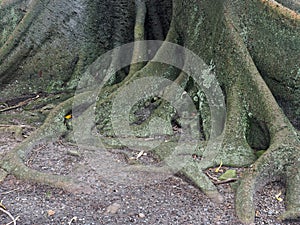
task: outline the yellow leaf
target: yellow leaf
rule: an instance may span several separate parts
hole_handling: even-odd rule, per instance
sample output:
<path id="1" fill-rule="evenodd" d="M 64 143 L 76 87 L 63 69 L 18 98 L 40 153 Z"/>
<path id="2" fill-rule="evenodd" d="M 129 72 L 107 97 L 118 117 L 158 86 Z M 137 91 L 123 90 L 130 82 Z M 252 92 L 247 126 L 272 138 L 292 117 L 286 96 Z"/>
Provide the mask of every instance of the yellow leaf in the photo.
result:
<path id="1" fill-rule="evenodd" d="M 216 168 L 215 172 L 218 173 L 223 164 L 222 163 L 222 159 L 218 168 Z"/>
<path id="2" fill-rule="evenodd" d="M 55 213 L 56 212 L 52 210 L 48 210 L 47 214 L 48 212 L 48 216 L 53 216 Z"/>
<path id="3" fill-rule="evenodd" d="M 6 207 L 2 204 L 2 200 L 0 203 L 0 207 L 4 209 L 5 211 L 6 209 Z"/>
<path id="4" fill-rule="evenodd" d="M 72 114 L 69 114 L 65 116 L 65 119 L 71 119 L 72 118 Z"/>
<path id="5" fill-rule="evenodd" d="M 276 200 L 277 200 L 280 202 L 284 200 L 280 197 L 282 193 L 281 194 L 281 190 L 277 195 L 275 195 Z"/>

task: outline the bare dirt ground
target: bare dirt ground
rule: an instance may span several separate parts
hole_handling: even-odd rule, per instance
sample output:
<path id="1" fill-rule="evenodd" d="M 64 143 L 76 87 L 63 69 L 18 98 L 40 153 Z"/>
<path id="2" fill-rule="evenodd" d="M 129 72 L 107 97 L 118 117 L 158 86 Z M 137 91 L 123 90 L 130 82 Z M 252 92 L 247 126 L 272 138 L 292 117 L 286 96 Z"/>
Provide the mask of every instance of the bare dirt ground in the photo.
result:
<path id="1" fill-rule="evenodd" d="M 113 224 L 178 224 L 183 225 L 214 224 L 225 224 L 236 225 L 241 224 L 236 217 L 234 211 L 234 192 L 229 183 L 218 185 L 218 189 L 225 197 L 225 202 L 221 204 L 212 203 L 203 193 L 184 178 L 179 176 L 173 176 L 153 178 L 148 176 L 146 172 L 133 174 L 139 182 L 131 182 L 118 173 L 111 174 L 100 165 L 103 159 L 99 160 L 85 152 L 81 151 L 76 145 L 72 145 L 63 140 L 59 140 L 55 142 L 36 146 L 26 163 L 30 167 L 44 172 L 65 175 L 70 175 L 86 183 L 94 192 L 90 194 L 77 194 L 46 186 L 34 184 L 18 180 L 12 176 L 6 177 L 0 184 L 0 200 L 2 204 L 1 208 L 10 213 L 16 220 L 16 224 L 27 225 L 41 224 L 46 225 L 54 225 L 63 224 L 67 225 L 78 224 L 84 225 Z M 278 225 L 282 224 L 293 225 L 299 224 L 300 221 L 280 222 L 275 218 L 284 211 L 284 201 L 280 201 L 280 197 L 284 200 L 284 186 L 280 183 L 272 183 L 265 187 L 255 196 L 257 201 L 256 224 L 269 224 Z M 0 140 L 0 153 L 8 151 L 21 142 L 16 139 L 16 135 L 1 133 Z M 11 219 L 5 212 L 0 212 L 0 225 L 13 224 Z M 121 155 L 115 154 L 117 162 L 124 163 Z M 24 129 L 23 136 L 30 135 L 31 129 Z M 218 176 L 214 169 L 207 171 L 213 176 Z M 143 156 L 139 160 L 149 160 L 150 156 Z M 220 173 L 225 172 L 228 168 L 222 167 Z M 18 125 L 18 121 L 7 121 L 7 124 L 14 122 Z M 244 169 L 238 169 L 239 177 Z M 275 198 L 279 193 L 283 193 L 279 197 Z M 122 181 L 118 182 L 119 177 Z"/>

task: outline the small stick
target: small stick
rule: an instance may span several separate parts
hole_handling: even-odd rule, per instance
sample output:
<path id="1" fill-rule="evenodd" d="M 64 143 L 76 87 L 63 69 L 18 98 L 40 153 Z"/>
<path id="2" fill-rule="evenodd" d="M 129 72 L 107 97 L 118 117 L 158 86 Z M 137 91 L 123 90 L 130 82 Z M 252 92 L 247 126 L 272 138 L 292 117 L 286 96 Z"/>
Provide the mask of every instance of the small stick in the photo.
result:
<path id="1" fill-rule="evenodd" d="M 19 218 L 21 216 L 17 216 L 14 221 L 12 221 L 5 225 L 11 225 L 9 224 L 15 223 L 16 225 L 16 222 Z"/>
<path id="2" fill-rule="evenodd" d="M 137 161 L 144 153 L 144 151 L 141 151 L 136 157 Z"/>
<path id="3" fill-rule="evenodd" d="M 225 180 L 222 181 L 217 178 L 212 176 L 207 172 L 206 171 L 206 175 L 210 178 L 212 179 L 214 184 L 223 184 L 231 182 L 238 180 L 238 178 L 229 178 Z"/>
<path id="4" fill-rule="evenodd" d="M 28 104 L 30 101 L 38 99 L 38 98 L 41 96 L 37 95 L 35 97 L 27 99 L 27 100 L 21 102 L 16 105 L 2 109 L 1 108 L 0 113 L 11 110 L 21 107 Z"/>
<path id="5" fill-rule="evenodd" d="M 75 215 L 68 223 L 68 225 L 71 225 L 73 221 L 76 222 L 77 221 L 77 217 Z"/>
<path id="6" fill-rule="evenodd" d="M 0 193 L 0 195 L 4 195 L 8 194 L 17 190 L 20 190 L 18 188 L 5 192 Z"/>
<path id="7" fill-rule="evenodd" d="M 12 127 L 26 128 L 31 129 L 35 129 L 37 128 L 29 125 L 23 125 L 9 124 L 11 125 L 7 124 L 0 124 L 0 128 L 3 127 L 11 128 Z"/>
<path id="8" fill-rule="evenodd" d="M 219 179 L 218 179 L 215 177 L 214 177 L 207 172 L 206 173 L 207 176 L 215 181 L 219 181 Z"/>
<path id="9" fill-rule="evenodd" d="M 12 224 L 16 225 L 16 221 L 19 217 L 19 216 L 15 218 L 6 210 L 0 207 L 0 211 L 1 211 L 10 217 L 12 221 L 11 222 L 6 225 L 8 225 L 14 223 Z"/>
<path id="10" fill-rule="evenodd" d="M 223 184 L 235 181 L 239 180 L 236 178 L 228 178 L 228 179 L 222 181 L 220 180 L 213 183 L 217 184 Z"/>

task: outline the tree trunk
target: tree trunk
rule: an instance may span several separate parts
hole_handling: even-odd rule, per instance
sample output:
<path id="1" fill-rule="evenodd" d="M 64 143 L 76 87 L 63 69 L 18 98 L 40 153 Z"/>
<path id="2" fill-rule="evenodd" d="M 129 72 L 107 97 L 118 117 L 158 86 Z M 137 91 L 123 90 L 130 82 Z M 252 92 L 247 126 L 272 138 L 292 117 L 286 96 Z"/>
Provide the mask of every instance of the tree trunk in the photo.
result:
<path id="1" fill-rule="evenodd" d="M 99 132 L 106 146 L 128 146 L 139 149 L 146 146 L 137 143 L 137 138 L 164 135 L 171 139 L 170 143 L 151 144 L 146 148 L 151 150 L 170 167 L 171 172 L 181 172 L 189 178 L 204 192 L 215 201 L 222 202 L 222 197 L 203 170 L 217 165 L 222 161 L 223 165 L 240 167 L 251 165 L 241 181 L 236 193 L 236 213 L 244 224 L 253 224 L 255 215 L 253 197 L 257 190 L 273 180 L 284 180 L 286 185 L 286 211 L 279 219 L 296 219 L 300 217 L 300 160 L 299 132 L 300 122 L 300 4 L 294 0 L 285 1 L 263 0 L 236 1 L 222 0 L 199 0 L 181 1 L 177 0 L 137 1 L 108 0 L 94 1 L 53 1 L 43 0 L 9 1 L 1 0 L 1 22 L 0 58 L 1 102 L 5 105 L 11 99 L 21 95 L 36 93 L 63 95 L 62 102 L 51 111 L 41 127 L 12 151 L 2 156 L 0 166 L 7 172 L 20 178 L 65 188 L 78 189 L 75 181 L 52 175 L 46 175 L 28 168 L 23 164 L 32 148 L 38 143 L 59 137 L 67 131 L 64 117 L 72 111 L 73 117 L 73 133 L 79 140 L 83 135 L 87 140 L 81 139 L 83 145 L 96 146 L 93 130 Z M 191 154 L 196 153 L 203 157 L 200 162 L 189 159 L 180 164 L 182 149 L 178 143 L 185 146 L 184 153 Z M 27 109 L 41 107 L 52 102 L 54 98 L 46 98 L 45 102 L 35 100 Z M 175 126 L 183 128 L 184 141 L 174 131 Z M 152 81 L 156 81 L 154 91 L 146 93 Z M 134 102 L 132 92 L 144 95 Z M 265 150 L 264 154 L 257 159 L 255 152 Z M 86 126 L 84 130 L 77 134 L 80 126 Z M 95 121 L 88 118 L 93 116 L 95 111 Z M 221 98 L 227 103 L 225 109 Z M 134 131 L 123 129 L 123 125 Z M 129 109 L 129 101 L 134 103 Z M 74 95 L 71 99 L 66 93 Z M 145 41 L 154 39 L 162 41 Z M 134 41 L 134 44 L 124 45 Z"/>

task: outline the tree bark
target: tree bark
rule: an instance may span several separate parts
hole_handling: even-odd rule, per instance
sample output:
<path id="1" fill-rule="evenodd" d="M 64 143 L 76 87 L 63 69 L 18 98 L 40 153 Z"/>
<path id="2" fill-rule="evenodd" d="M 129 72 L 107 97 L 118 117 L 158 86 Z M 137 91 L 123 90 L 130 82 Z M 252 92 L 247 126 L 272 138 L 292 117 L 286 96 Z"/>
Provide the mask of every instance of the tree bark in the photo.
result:
<path id="1" fill-rule="evenodd" d="M 65 0 L 61 1 L 1 1 L 1 18 L 2 38 L 0 44 L 0 58 L 1 102 L 7 103 L 9 99 L 23 94 L 43 92 L 49 93 L 74 92 L 80 79 L 91 76 L 96 81 L 102 78 L 91 64 L 107 51 L 121 46 L 132 41 L 136 41 L 128 56 L 133 64 L 117 71 L 113 70 L 124 61 L 120 54 L 112 54 L 103 71 L 110 73 L 110 78 L 99 93 L 92 89 L 88 91 L 79 90 L 76 95 L 60 103 L 51 111 L 41 127 L 12 151 L 2 156 L 0 165 L 7 173 L 15 175 L 19 178 L 73 190 L 81 190 L 73 180 L 39 172 L 27 168 L 24 163 L 29 153 L 36 144 L 45 141 L 51 141 L 68 131 L 64 123 L 64 116 L 76 108 L 81 108 L 79 118 L 89 114 L 92 108 L 96 107 L 96 121 L 95 126 L 101 134 L 113 140 L 118 139 L 114 131 L 110 117 L 112 113 L 113 102 L 120 89 L 128 87 L 140 79 L 151 77 L 165 78 L 173 82 L 164 91 L 135 105 L 130 116 L 131 127 L 139 137 L 146 137 L 152 134 L 144 130 L 158 117 L 163 131 L 160 135 L 176 136 L 170 126 L 184 126 L 185 122 L 165 99 L 175 93 L 172 88 L 177 87 L 185 90 L 176 99 L 182 101 L 187 94 L 192 100 L 197 112 L 193 116 L 200 124 L 199 146 L 205 146 L 211 138 L 224 138 L 221 146 L 210 149 L 209 153 L 201 151 L 196 153 L 203 157 L 202 162 L 189 161 L 180 171 L 190 179 L 213 200 L 221 203 L 223 199 L 203 170 L 217 165 L 222 161 L 224 165 L 237 167 L 250 166 L 248 171 L 244 174 L 236 194 L 236 212 L 241 221 L 247 225 L 255 222 L 255 207 L 253 197 L 257 191 L 269 182 L 280 179 L 285 180 L 286 186 L 286 211 L 279 219 L 296 219 L 300 217 L 300 170 L 300 147 L 299 143 L 300 111 L 300 23 L 299 4 L 294 0 L 287 1 L 261 0 L 238 1 L 222 0 L 198 0 L 182 1 L 178 0 L 148 1 L 138 0 L 134 1 L 116 0 L 88 1 L 78 0 L 70 2 Z M 207 64 L 208 72 L 216 76 L 226 100 L 226 117 L 217 134 L 209 133 L 213 123 L 207 97 L 199 85 L 180 68 L 153 61 L 133 63 L 148 54 L 147 47 L 137 42 L 148 39 L 165 40 L 153 55 L 153 59 L 159 58 L 168 52 L 168 42 L 180 45 L 196 54 Z M 163 144 L 153 151 L 163 160 L 175 151 L 173 144 Z M 188 58 L 178 57 L 178 64 L 185 68 L 188 64 Z M 267 151 L 257 159 L 255 152 L 263 149 Z M 117 141 L 107 145 L 123 145 Z M 136 116 L 142 111 L 142 117 Z M 174 58 L 179 53 L 173 52 Z"/>

